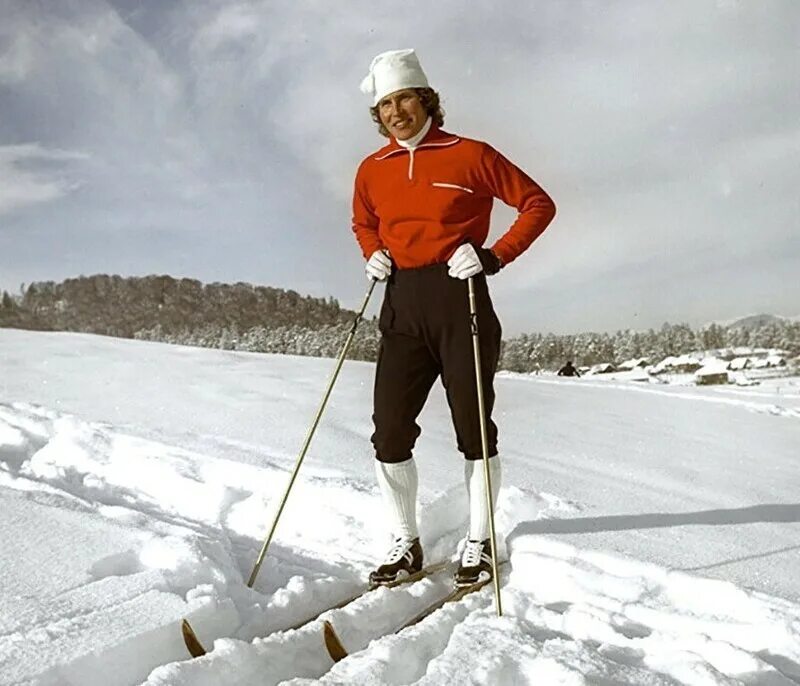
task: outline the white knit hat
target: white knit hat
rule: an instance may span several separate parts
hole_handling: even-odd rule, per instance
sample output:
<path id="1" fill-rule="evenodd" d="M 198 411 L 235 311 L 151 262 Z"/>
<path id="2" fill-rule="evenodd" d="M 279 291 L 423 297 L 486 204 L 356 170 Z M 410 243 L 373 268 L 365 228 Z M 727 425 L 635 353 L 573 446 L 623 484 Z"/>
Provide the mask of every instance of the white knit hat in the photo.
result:
<path id="1" fill-rule="evenodd" d="M 413 49 L 403 49 L 384 52 L 378 55 L 373 59 L 369 69 L 369 73 L 362 81 L 360 86 L 361 92 L 373 96 L 373 107 L 385 96 L 396 91 L 408 88 L 425 88 L 430 87 L 427 78 Z"/>

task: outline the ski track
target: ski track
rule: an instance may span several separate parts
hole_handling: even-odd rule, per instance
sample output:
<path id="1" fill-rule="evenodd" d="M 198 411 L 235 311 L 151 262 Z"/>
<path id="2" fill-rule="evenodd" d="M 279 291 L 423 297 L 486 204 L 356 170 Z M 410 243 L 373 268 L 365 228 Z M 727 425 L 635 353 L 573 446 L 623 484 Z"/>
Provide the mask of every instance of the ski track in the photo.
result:
<path id="1" fill-rule="evenodd" d="M 185 655 L 175 622 L 185 615 L 205 625 L 212 612 L 202 611 L 222 605 L 224 610 L 210 628 L 222 634 L 239 630 L 249 639 L 263 629 L 265 613 L 272 622 L 280 621 L 289 606 L 304 605 L 309 613 L 327 606 L 331 591 L 343 593 L 353 589 L 362 572 L 353 570 L 353 554 L 321 563 L 313 552 L 287 548 L 277 540 L 261 578 L 260 590 L 277 591 L 269 603 L 253 602 L 253 591 L 242 591 L 242 569 L 254 560 L 259 544 L 248 532 L 256 527 L 259 539 L 272 487 L 260 492 L 240 485 L 264 480 L 264 472 L 245 465 L 228 465 L 139 439 L 111 433 L 101 425 L 92 425 L 29 405 L 0 406 L 0 438 L 2 442 L 0 483 L 21 490 L 35 500 L 50 494 L 49 504 L 69 502 L 71 507 L 136 526 L 136 530 L 148 532 L 129 549 L 98 559 L 86 570 L 95 593 L 102 582 L 95 577 L 127 577 L 131 589 L 155 568 L 164 571 L 135 593 L 143 595 L 156 586 L 179 600 L 169 617 L 171 636 L 171 654 L 157 653 L 150 667 Z M 59 605 L 58 598 L 51 598 L 38 623 L 29 617 L 33 632 L 51 632 L 59 623 L 80 621 L 79 613 Z M 6 649 L 0 648 L 0 666 L 12 660 L 10 643 L 25 642 L 25 636 L 17 634 L 4 637 Z M 14 660 L 23 663 L 22 671 L 39 669 L 33 656 L 19 655 Z M 134 678 L 119 677 L 121 683 L 139 683 L 150 669 Z M 287 529 L 291 527 L 292 515 L 287 513 Z M 296 610 L 287 614 L 294 622 Z M 295 513 L 295 527 L 302 525 Z M 238 612 L 237 603 L 248 611 Z"/>
<path id="2" fill-rule="evenodd" d="M 356 591 L 375 556 L 382 531 L 375 488 L 347 479 L 313 478 L 300 482 L 254 591 L 243 586 L 285 479 L 286 469 L 229 462 L 119 433 L 111 426 L 89 422 L 33 405 L 0 403 L 0 487 L 7 531 L 20 526 L 44 539 L 56 532 L 48 551 L 8 537 L 2 551 L 38 555 L 29 569 L 10 580 L 18 592 L 0 604 L 0 682 L 6 686 L 78 684 L 177 686 L 273 684 L 748 684 L 800 684 L 800 606 L 734 586 L 524 533 L 533 521 L 579 511 L 579 504 L 515 488 L 504 488 L 498 506 L 498 530 L 517 533 L 507 541 L 511 565 L 504 574 L 504 618 L 495 617 L 491 586 L 439 611 L 421 623 L 394 635 L 393 631 L 450 588 L 446 573 L 404 588 L 379 590 L 328 614 L 351 655 L 334 666 L 322 647 L 320 620 L 296 630 L 283 630 Z M 449 555 L 462 531 L 467 513 L 460 492 L 451 490 L 424 504 L 426 555 L 430 561 Z M 179 632 L 180 618 L 187 616 L 212 654 L 188 662 Z"/>

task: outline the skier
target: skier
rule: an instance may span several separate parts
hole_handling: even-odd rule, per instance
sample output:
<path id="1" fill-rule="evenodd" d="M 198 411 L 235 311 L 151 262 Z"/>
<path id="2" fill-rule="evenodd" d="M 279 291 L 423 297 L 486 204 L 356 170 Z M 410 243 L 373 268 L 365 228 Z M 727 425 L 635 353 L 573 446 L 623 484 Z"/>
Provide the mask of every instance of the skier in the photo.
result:
<path id="1" fill-rule="evenodd" d="M 441 376 L 454 424 L 458 449 L 465 457 L 465 476 L 470 508 L 469 531 L 456 574 L 456 585 L 466 586 L 492 575 L 487 497 L 482 463 L 482 448 L 466 279 L 474 276 L 492 491 L 496 502 L 501 473 L 497 445 L 497 428 L 490 418 L 494 399 L 493 380 L 500 352 L 501 328 L 490 299 L 485 276 L 497 273 L 525 251 L 555 217 L 555 204 L 540 186 L 488 144 L 445 132 L 439 96 L 430 86 L 414 49 L 386 51 L 374 58 L 360 89 L 372 97 L 371 115 L 388 144 L 362 161 L 355 177 L 352 227 L 365 259 L 368 278 L 388 282 L 378 322 L 381 336 L 374 388 L 373 441 L 377 479 L 391 523 L 394 542 L 382 564 L 369 576 L 372 583 L 384 584 L 423 568 L 416 513 L 418 478 L 412 450 L 421 429 L 415 422 L 436 379 Z M 491 248 L 483 247 L 489 229 L 490 211 L 495 197 L 518 210 L 517 220 Z"/>
<path id="2" fill-rule="evenodd" d="M 579 377 L 581 376 L 579 372 L 573 365 L 572 361 L 567 361 L 563 367 L 558 370 L 557 375 L 560 376 L 571 376 Z"/>

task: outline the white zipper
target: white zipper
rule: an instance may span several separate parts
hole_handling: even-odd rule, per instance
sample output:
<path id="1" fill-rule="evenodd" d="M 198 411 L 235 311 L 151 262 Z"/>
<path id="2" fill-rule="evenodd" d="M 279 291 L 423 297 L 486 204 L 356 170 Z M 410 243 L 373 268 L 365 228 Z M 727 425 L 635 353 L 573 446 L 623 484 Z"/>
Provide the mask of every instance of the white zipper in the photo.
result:
<path id="1" fill-rule="evenodd" d="M 408 175 L 409 181 L 413 179 L 414 156 L 414 149 L 410 147 L 409 152 L 410 153 L 409 160 L 409 164 Z"/>
<path id="2" fill-rule="evenodd" d="M 432 186 L 438 187 L 455 189 L 464 191 L 469 193 L 474 194 L 474 190 L 466 187 L 455 184 L 450 183 L 436 182 L 432 182 Z"/>

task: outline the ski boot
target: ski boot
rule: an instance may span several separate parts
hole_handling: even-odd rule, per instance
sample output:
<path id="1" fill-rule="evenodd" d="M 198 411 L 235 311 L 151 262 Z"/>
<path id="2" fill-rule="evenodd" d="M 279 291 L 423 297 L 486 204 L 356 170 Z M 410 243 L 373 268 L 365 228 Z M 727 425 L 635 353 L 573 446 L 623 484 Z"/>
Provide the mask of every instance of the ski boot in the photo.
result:
<path id="1" fill-rule="evenodd" d="M 463 550 L 459 567 L 456 572 L 454 579 L 455 587 L 460 588 L 471 586 L 479 582 L 491 579 L 493 570 L 490 538 L 482 541 L 467 540 Z"/>
<path id="2" fill-rule="evenodd" d="M 375 586 L 388 584 L 420 571 L 423 565 L 423 553 L 419 539 L 397 538 L 382 564 L 374 571 L 370 573 L 369 580 L 370 585 Z"/>

